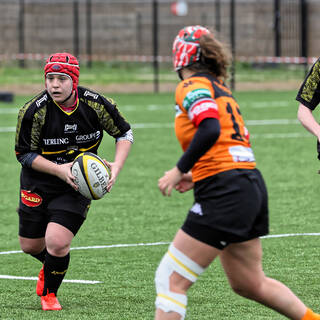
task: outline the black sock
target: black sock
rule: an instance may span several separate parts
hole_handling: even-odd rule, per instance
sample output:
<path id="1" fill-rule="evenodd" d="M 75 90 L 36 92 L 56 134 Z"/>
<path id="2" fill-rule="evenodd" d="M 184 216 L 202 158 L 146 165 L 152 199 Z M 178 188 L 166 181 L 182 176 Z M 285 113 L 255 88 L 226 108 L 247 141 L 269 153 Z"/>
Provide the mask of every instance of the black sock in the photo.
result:
<path id="1" fill-rule="evenodd" d="M 31 256 L 35 258 L 41 262 L 42 263 L 44 263 L 46 254 L 47 254 L 47 252 L 46 247 L 43 251 L 38 254 L 31 254 Z"/>
<path id="2" fill-rule="evenodd" d="M 57 292 L 60 286 L 67 271 L 69 263 L 70 258 L 70 254 L 69 253 L 64 257 L 59 257 L 53 256 L 48 253 L 47 253 L 44 265 L 44 275 L 45 279 L 44 286 L 44 296 L 48 293 L 53 293 L 57 294 Z"/>

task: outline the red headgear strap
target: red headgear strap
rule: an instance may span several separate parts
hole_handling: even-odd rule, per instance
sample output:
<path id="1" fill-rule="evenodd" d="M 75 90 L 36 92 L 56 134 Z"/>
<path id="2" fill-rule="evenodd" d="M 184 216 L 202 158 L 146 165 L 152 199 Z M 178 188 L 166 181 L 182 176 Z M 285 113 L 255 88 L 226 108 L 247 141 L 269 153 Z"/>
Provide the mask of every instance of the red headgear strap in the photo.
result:
<path id="1" fill-rule="evenodd" d="M 72 55 L 68 53 L 56 53 L 52 55 L 47 59 L 46 64 L 44 68 L 45 73 L 45 77 L 46 77 L 48 73 L 61 74 L 65 74 L 71 77 L 73 84 L 73 90 L 76 90 L 79 80 L 79 68 L 80 70 L 79 64 L 76 58 Z"/>
<path id="2" fill-rule="evenodd" d="M 173 59 L 174 69 L 177 71 L 184 67 L 186 67 L 192 64 L 200 59 L 200 38 L 202 35 L 209 34 L 209 30 L 201 26 L 197 25 L 195 26 L 188 26 L 180 30 L 174 41 L 173 46 Z"/>

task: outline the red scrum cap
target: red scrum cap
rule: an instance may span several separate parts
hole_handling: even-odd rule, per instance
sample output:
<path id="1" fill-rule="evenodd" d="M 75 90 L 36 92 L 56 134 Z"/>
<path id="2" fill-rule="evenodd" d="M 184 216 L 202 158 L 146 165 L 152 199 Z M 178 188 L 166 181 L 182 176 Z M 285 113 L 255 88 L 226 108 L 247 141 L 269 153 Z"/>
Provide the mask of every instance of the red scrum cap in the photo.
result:
<path id="1" fill-rule="evenodd" d="M 184 67 L 189 66 L 195 62 L 200 60 L 200 38 L 202 35 L 209 34 L 211 31 L 201 26 L 198 25 L 194 26 L 187 26 L 180 30 L 173 43 L 173 59 L 174 69 L 177 71 Z"/>
<path id="2" fill-rule="evenodd" d="M 45 78 L 49 73 L 56 74 L 62 74 L 66 75 L 70 77 L 73 83 L 73 90 L 76 90 L 79 80 L 79 68 L 80 70 L 79 64 L 76 58 L 72 55 L 68 53 L 56 53 L 52 55 L 47 59 L 46 64 L 44 68 L 45 74 Z"/>

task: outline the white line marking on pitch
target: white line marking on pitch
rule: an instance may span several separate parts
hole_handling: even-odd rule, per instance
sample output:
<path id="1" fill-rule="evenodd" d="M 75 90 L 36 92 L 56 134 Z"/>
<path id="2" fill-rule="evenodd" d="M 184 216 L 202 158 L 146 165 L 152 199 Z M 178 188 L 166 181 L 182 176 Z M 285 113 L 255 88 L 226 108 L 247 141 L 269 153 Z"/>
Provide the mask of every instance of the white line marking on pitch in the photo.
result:
<path id="1" fill-rule="evenodd" d="M 70 250 L 80 250 L 97 249 L 112 248 L 125 247 L 129 247 L 148 246 L 167 245 L 171 242 L 156 242 L 154 243 L 145 243 L 129 244 L 125 244 L 105 245 L 94 246 L 82 247 L 78 247 L 70 248 Z M 8 251 L 0 252 L 0 254 L 8 254 L 23 253 L 23 251 L 19 250 L 15 250 L 17 251 Z"/>
<path id="2" fill-rule="evenodd" d="M 267 119 L 263 120 L 248 120 L 244 122 L 248 125 L 256 126 L 261 125 L 283 125 L 296 124 L 300 124 L 300 122 L 296 119 Z"/>
<path id="3" fill-rule="evenodd" d="M 80 250 L 99 249 L 110 248 L 129 247 L 148 246 L 167 245 L 171 242 L 156 242 L 154 243 L 148 243 L 126 244 L 104 245 L 95 246 L 79 247 L 70 248 L 70 250 Z M 290 237 L 303 236 L 320 236 L 320 233 L 293 233 L 289 234 L 284 234 L 272 235 L 262 236 L 261 239 L 276 238 Z M 38 277 L 26 277 L 16 276 L 4 275 L 0 275 L 0 279 L 23 280 L 38 280 Z M 65 279 L 63 282 L 75 283 L 88 284 L 95 284 L 102 283 L 101 281 L 79 280 L 69 280 Z M 0 254 L 11 254 L 22 253 L 22 250 L 16 250 L 14 251 L 8 251 L 0 252 Z"/>
<path id="4" fill-rule="evenodd" d="M 38 277 L 28 277 L 16 276 L 4 275 L 0 275 L 0 279 L 20 280 L 38 280 Z M 103 283 L 100 281 L 82 280 L 70 280 L 64 279 L 63 282 L 73 283 L 90 284 L 94 284 Z"/>
<path id="5" fill-rule="evenodd" d="M 256 102 L 244 102 L 240 103 L 240 106 L 244 108 L 246 107 L 257 108 L 264 108 L 283 107 L 287 107 L 294 104 L 288 101 L 269 101 L 271 102 L 264 101 L 258 102 L 254 101 Z M 157 104 L 151 104 L 149 105 L 144 106 L 130 105 L 125 105 L 121 106 L 121 110 L 124 111 L 129 112 L 133 112 L 137 110 L 141 110 L 143 108 L 148 111 L 163 110 L 174 110 L 174 105 L 170 104 L 159 105 Z M 12 108 L 8 107 L 10 108 L 0 108 L 0 114 L 16 114 L 19 112 L 19 108 Z"/>
<path id="6" fill-rule="evenodd" d="M 246 121 L 246 125 L 251 126 L 256 126 L 275 125 L 295 125 L 300 123 L 297 119 L 266 119 L 264 120 L 248 120 Z M 133 123 L 132 126 L 133 129 L 139 129 L 168 128 L 174 127 L 174 124 L 170 122 L 171 123 Z M 0 132 L 7 133 L 16 131 L 16 127 L 0 127 Z"/>
<path id="7" fill-rule="evenodd" d="M 80 250 L 99 249 L 114 248 L 129 247 L 150 246 L 167 245 L 171 243 L 172 242 L 156 242 L 154 243 L 147 243 L 125 244 L 103 245 L 92 246 L 82 247 L 78 247 L 70 248 L 70 250 Z M 320 236 L 320 233 L 291 233 L 289 234 L 268 235 L 260 237 L 263 239 L 272 238 L 294 237 L 303 236 Z M 22 253 L 24 252 L 20 250 L 16 250 L 14 251 L 6 251 L 0 252 L 0 255 Z"/>
<path id="8" fill-rule="evenodd" d="M 263 101 L 259 102 L 253 101 L 255 102 L 244 102 L 240 103 L 240 107 L 246 107 L 259 108 L 282 107 L 287 107 L 290 105 L 295 105 L 290 100 L 290 104 L 289 101 L 269 101 L 271 102 Z"/>

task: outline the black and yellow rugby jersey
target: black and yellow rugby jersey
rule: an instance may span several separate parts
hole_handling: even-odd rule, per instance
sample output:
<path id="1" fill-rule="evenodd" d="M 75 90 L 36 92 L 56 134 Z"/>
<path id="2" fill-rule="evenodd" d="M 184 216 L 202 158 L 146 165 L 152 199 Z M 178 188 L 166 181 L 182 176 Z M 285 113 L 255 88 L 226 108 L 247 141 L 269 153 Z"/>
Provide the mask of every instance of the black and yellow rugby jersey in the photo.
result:
<path id="1" fill-rule="evenodd" d="M 310 70 L 304 81 L 301 86 L 297 95 L 296 100 L 300 102 L 305 106 L 312 110 L 316 108 L 320 101 L 320 57 L 314 64 Z"/>
<path id="2" fill-rule="evenodd" d="M 126 133 L 130 128 L 129 124 L 121 114 L 113 100 L 105 97 L 91 90 L 78 86 L 78 100 L 76 108 L 70 112 L 66 112 L 57 105 L 46 91 L 44 91 L 25 104 L 19 111 L 18 120 L 16 131 L 15 148 L 17 156 L 31 152 L 36 153 L 53 162 L 60 164 L 72 162 L 79 153 L 86 151 L 96 153 L 103 137 L 104 130 L 111 136 L 115 138 L 119 137 Z M 22 168 L 22 175 L 31 177 L 32 174 L 37 181 L 45 179 L 49 179 L 48 174 L 39 173 L 30 168 Z M 58 181 L 55 176 L 49 178 L 54 180 Z"/>

